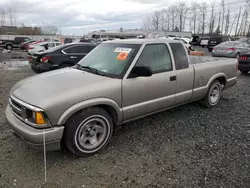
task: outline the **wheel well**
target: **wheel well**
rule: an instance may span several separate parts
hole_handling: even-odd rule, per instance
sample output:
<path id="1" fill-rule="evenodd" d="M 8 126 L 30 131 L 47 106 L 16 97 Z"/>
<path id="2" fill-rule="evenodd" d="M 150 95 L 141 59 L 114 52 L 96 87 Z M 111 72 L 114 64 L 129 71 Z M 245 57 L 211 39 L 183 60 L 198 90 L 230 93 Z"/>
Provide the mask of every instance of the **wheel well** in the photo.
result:
<path id="1" fill-rule="evenodd" d="M 5 46 L 7 47 L 9 45 L 13 47 L 13 44 L 11 43 L 6 43 Z"/>
<path id="2" fill-rule="evenodd" d="M 215 80 L 217 80 L 223 85 L 227 84 L 226 83 L 226 78 L 222 76 L 223 77 L 219 77 Z"/>
<path id="3" fill-rule="evenodd" d="M 108 105 L 96 105 L 99 107 L 103 109 L 108 112 L 108 113 L 111 117 L 113 121 L 113 122 L 115 126 L 118 120 L 118 116 L 114 108 Z"/>

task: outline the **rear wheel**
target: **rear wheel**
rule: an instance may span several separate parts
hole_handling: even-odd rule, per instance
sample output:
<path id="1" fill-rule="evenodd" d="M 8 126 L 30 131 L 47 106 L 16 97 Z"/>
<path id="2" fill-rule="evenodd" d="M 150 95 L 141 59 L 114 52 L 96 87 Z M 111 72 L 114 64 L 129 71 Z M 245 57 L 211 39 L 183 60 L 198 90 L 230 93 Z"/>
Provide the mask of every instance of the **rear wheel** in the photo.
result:
<path id="1" fill-rule="evenodd" d="M 205 97 L 202 99 L 201 103 L 205 106 L 209 108 L 216 106 L 220 100 L 222 95 L 222 90 L 221 83 L 217 80 L 215 80 L 210 86 L 208 91 Z"/>
<path id="2" fill-rule="evenodd" d="M 113 124 L 112 119 L 106 111 L 101 108 L 97 107 L 91 107 L 76 114 L 71 117 L 66 124 L 64 133 L 63 140 L 66 146 L 74 155 L 79 156 L 83 156 L 83 157 L 92 155 L 98 152 L 106 146 L 109 142 L 112 136 L 113 130 Z"/>
<path id="3" fill-rule="evenodd" d="M 6 45 L 6 47 L 7 50 L 12 50 L 13 48 L 14 47 L 10 44 Z"/>
<path id="4" fill-rule="evenodd" d="M 249 71 L 244 70 L 240 70 L 241 74 L 247 75 Z"/>

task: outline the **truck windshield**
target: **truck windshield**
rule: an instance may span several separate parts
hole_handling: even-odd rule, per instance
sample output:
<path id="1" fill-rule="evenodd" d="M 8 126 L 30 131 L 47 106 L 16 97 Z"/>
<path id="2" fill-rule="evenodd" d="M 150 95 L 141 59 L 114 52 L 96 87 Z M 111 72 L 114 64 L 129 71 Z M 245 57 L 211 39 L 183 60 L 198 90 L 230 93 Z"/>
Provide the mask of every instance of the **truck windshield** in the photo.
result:
<path id="1" fill-rule="evenodd" d="M 102 43 L 93 50 L 78 63 L 81 66 L 89 67 L 97 70 L 107 76 L 121 78 L 133 60 L 139 49 L 141 45 L 142 44 L 134 44 L 106 43 Z"/>

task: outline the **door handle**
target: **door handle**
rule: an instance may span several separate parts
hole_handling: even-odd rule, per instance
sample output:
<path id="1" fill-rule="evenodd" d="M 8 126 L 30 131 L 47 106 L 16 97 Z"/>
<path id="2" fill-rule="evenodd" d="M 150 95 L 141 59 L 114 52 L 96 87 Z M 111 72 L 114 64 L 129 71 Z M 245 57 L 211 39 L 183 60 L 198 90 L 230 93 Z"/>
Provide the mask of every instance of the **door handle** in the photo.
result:
<path id="1" fill-rule="evenodd" d="M 178 78 L 175 76 L 171 76 L 170 79 L 170 81 L 174 81 Z"/>
<path id="2" fill-rule="evenodd" d="M 74 59 L 78 57 L 75 56 L 70 56 L 70 58 Z"/>

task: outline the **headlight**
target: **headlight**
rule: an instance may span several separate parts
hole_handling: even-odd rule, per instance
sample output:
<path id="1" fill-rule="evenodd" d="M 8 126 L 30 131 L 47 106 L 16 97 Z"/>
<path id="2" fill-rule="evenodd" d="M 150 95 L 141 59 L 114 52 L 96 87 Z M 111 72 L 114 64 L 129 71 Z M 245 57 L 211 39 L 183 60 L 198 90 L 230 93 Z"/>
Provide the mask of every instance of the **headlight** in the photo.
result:
<path id="1" fill-rule="evenodd" d="M 47 125 L 47 123 L 45 115 L 42 111 L 33 111 L 29 109 L 26 109 L 26 119 L 27 123 L 32 124 L 32 126 L 36 126 Z"/>
<path id="2" fill-rule="evenodd" d="M 46 121 L 42 112 L 33 112 L 33 117 L 35 121 L 35 124 L 39 125 L 43 125 L 46 124 Z"/>

